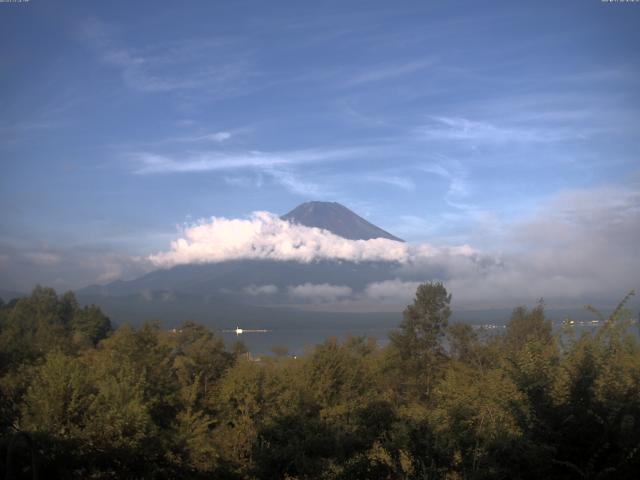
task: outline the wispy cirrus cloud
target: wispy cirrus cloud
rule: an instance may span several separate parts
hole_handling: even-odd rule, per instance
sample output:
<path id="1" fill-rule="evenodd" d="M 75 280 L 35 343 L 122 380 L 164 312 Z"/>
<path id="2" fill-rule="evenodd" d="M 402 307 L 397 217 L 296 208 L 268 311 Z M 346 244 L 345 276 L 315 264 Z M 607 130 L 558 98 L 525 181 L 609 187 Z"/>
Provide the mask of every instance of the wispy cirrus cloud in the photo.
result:
<path id="1" fill-rule="evenodd" d="M 14 107 L 13 112 L 6 112 L 0 122 L 0 148 L 16 144 L 26 140 L 32 141 L 35 135 L 48 132 L 54 129 L 62 129 L 70 123 L 69 111 L 73 109 L 80 101 L 64 90 L 56 95 L 54 99 L 42 104 Z"/>
<path id="2" fill-rule="evenodd" d="M 450 141 L 484 143 L 493 144 L 558 142 L 568 140 L 577 140 L 586 138 L 574 129 L 564 128 L 555 128 L 527 125 L 505 125 L 459 117 L 432 116 L 429 123 L 415 128 L 414 133 L 417 139 L 433 141 Z"/>
<path id="3" fill-rule="evenodd" d="M 450 206 L 462 210 L 476 210 L 475 206 L 468 203 L 467 198 L 470 194 L 472 189 L 469 179 L 469 174 L 462 162 L 442 155 L 436 156 L 436 161 L 422 163 L 417 168 L 418 170 L 426 173 L 435 175 L 445 180 L 448 184 L 447 190 L 444 199 Z"/>
<path id="4" fill-rule="evenodd" d="M 101 62 L 119 71 L 124 84 L 134 90 L 149 93 L 178 92 L 197 89 L 207 91 L 210 96 L 220 97 L 233 96 L 251 89 L 248 79 L 255 75 L 249 52 L 241 49 L 235 40 L 228 38 L 196 38 L 171 41 L 166 41 L 159 45 L 132 47 L 124 44 L 122 32 L 114 26 L 93 18 L 85 20 L 78 28 L 79 35 L 94 51 Z"/>
<path id="5" fill-rule="evenodd" d="M 274 181 L 278 183 L 291 192 L 308 198 L 317 198 L 323 196 L 330 196 L 334 194 L 332 187 L 316 183 L 303 178 L 292 171 L 281 168 L 275 168 L 272 166 L 265 169 L 265 173 L 269 175 Z"/>
<path id="6" fill-rule="evenodd" d="M 221 143 L 225 142 L 230 139 L 234 135 L 228 131 L 216 131 L 216 132 L 200 134 L 196 134 L 172 137 L 166 139 L 161 143 L 186 143 L 209 142 Z"/>
<path id="7" fill-rule="evenodd" d="M 245 188 L 258 188 L 262 187 L 264 183 L 264 179 L 262 174 L 258 173 L 257 175 L 225 175 L 222 180 L 229 186 Z"/>
<path id="8" fill-rule="evenodd" d="M 147 152 L 133 152 L 126 155 L 134 165 L 133 172 L 140 175 L 216 171 L 247 168 L 260 168 L 265 169 L 296 165 L 346 160 L 362 156 L 368 149 L 361 147 L 352 148 L 318 149 L 295 150 L 279 152 L 270 152 L 254 151 L 231 153 L 226 152 L 208 151 L 193 153 L 178 157 Z"/>
<path id="9" fill-rule="evenodd" d="M 121 154 L 130 162 L 132 174 L 141 175 L 160 175 L 197 173 L 208 172 L 222 174 L 224 182 L 231 186 L 258 188 L 271 183 L 278 184 L 290 192 L 308 198 L 317 198 L 337 195 L 333 185 L 317 181 L 317 176 L 312 180 L 308 174 L 308 167 L 317 164 L 357 160 L 373 153 L 369 147 L 358 146 L 349 148 L 325 148 L 283 151 L 279 152 L 245 151 L 234 152 L 209 150 L 198 152 L 190 152 L 183 155 L 158 153 L 147 151 L 135 151 Z"/>
<path id="10" fill-rule="evenodd" d="M 360 86 L 364 84 L 390 80 L 416 73 L 431 67 L 435 63 L 430 58 L 426 60 L 422 59 L 403 63 L 385 64 L 374 66 L 364 69 L 348 78 L 345 83 L 346 86 Z"/>
<path id="11" fill-rule="evenodd" d="M 192 121 L 181 126 L 185 129 L 185 133 L 178 135 L 170 135 L 148 140 L 142 139 L 130 142 L 110 144 L 109 147 L 119 152 L 120 156 L 131 158 L 145 154 L 165 156 L 168 151 L 172 153 L 181 149 L 184 155 L 188 155 L 196 149 L 214 149 L 229 145 L 243 135 L 251 131 L 250 128 L 217 129 L 213 128 L 196 127 Z"/>
<path id="12" fill-rule="evenodd" d="M 373 174 L 363 177 L 366 181 L 374 183 L 379 183 L 393 186 L 403 190 L 411 192 L 415 191 L 416 187 L 415 183 L 412 179 L 405 176 L 397 175 Z"/>

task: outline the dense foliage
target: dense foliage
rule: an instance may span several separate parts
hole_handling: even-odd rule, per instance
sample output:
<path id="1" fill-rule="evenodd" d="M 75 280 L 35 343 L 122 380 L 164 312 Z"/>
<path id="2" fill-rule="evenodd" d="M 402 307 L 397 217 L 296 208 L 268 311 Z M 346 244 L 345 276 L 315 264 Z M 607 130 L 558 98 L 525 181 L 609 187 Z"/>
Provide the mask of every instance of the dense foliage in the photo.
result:
<path id="1" fill-rule="evenodd" d="M 542 304 L 533 309 L 516 308 L 504 334 L 479 338 L 476 331 L 466 324 L 449 324 L 451 297 L 440 283 L 422 285 L 384 349 L 368 338 L 331 339 L 295 359 L 281 349 L 257 362 L 239 344 L 229 348 L 208 328 L 189 322 L 173 332 L 150 322 L 137 329 L 126 326 L 113 330 L 107 317 L 96 307 L 80 307 L 71 292 L 58 297 L 52 289 L 37 287 L 30 297 L 0 304 L 0 470 L 11 478 L 51 478 L 384 479 L 576 478 L 635 478 L 640 469 L 640 344 L 628 322 L 623 302 L 597 331 L 576 338 L 569 332 L 554 336 Z"/>

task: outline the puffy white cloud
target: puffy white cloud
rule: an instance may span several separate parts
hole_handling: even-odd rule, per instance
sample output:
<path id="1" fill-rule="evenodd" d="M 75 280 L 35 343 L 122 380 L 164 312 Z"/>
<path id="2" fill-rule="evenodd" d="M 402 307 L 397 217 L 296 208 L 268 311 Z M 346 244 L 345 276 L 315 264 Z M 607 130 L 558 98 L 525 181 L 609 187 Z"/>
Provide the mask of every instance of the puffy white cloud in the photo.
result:
<path id="1" fill-rule="evenodd" d="M 338 299 L 351 296 L 353 292 L 350 287 L 342 285 L 334 285 L 326 283 L 320 284 L 305 283 L 305 284 L 294 286 L 290 286 L 288 289 L 290 296 L 312 301 L 320 301 L 329 302 L 338 300 Z"/>
<path id="2" fill-rule="evenodd" d="M 289 260 L 303 262 L 309 262 L 317 260 L 337 260 L 358 262 L 367 261 L 383 261 L 404 263 L 436 256 L 444 253 L 458 255 L 473 255 L 473 251 L 470 246 L 439 248 L 428 244 L 412 245 L 381 238 L 368 240 L 349 240 L 333 234 L 325 230 L 293 224 L 267 212 L 254 212 L 249 219 L 231 219 L 215 217 L 208 221 L 202 221 L 183 230 L 183 237 L 171 243 L 171 250 L 151 255 L 148 259 L 158 267 L 170 267 L 181 264 L 219 262 L 230 260 L 251 259 Z"/>

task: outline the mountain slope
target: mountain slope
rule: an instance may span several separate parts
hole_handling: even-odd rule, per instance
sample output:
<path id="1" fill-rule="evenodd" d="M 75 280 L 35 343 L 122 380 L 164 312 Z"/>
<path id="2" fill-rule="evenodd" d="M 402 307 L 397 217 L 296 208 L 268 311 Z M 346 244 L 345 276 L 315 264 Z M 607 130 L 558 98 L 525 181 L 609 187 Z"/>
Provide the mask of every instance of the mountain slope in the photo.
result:
<path id="1" fill-rule="evenodd" d="M 336 202 L 324 202 L 315 201 L 302 204 L 280 218 L 288 221 L 310 227 L 325 229 L 341 237 L 354 240 L 367 240 L 377 238 L 383 238 L 403 242 L 401 239 L 372 224 L 342 205 Z"/>
<path id="2" fill-rule="evenodd" d="M 306 283 L 347 285 L 356 291 L 363 289 L 368 283 L 393 279 L 398 265 L 393 263 L 375 262 L 363 262 L 359 263 L 324 261 L 306 263 L 291 261 L 257 260 L 238 260 L 218 263 L 187 265 L 181 265 L 168 269 L 156 270 L 131 281 L 116 281 L 103 286 L 95 285 L 87 287 L 78 291 L 79 295 L 117 296 L 153 292 L 177 292 L 194 295 L 212 295 L 219 294 L 236 296 L 242 294 L 249 286 L 272 285 L 278 288 L 281 294 L 286 294 L 286 288 Z M 271 300 L 285 301 L 278 295 L 272 295 Z M 251 299 L 265 301 L 264 296 Z"/>
<path id="3" fill-rule="evenodd" d="M 20 292 L 9 290 L 0 289 L 0 297 L 3 301 L 7 302 L 15 298 L 21 298 L 27 296 L 27 294 Z"/>

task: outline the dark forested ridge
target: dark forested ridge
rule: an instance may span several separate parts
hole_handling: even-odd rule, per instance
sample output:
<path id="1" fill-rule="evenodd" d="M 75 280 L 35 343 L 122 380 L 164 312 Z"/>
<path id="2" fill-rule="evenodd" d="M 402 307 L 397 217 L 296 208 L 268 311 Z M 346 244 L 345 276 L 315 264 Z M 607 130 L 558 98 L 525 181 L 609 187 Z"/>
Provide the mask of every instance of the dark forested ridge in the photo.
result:
<path id="1" fill-rule="evenodd" d="M 442 284 L 423 284 L 384 349 L 368 338 L 330 339 L 294 359 L 284 347 L 275 349 L 272 356 L 254 359 L 241 344 L 227 345 L 209 329 L 191 322 L 168 332 L 153 322 L 134 329 L 126 325 L 114 330 L 108 318 L 95 306 L 80 307 L 72 293 L 57 295 L 52 289 L 37 287 L 29 297 L 0 303 L 0 471 L 4 478 L 106 478 L 329 479 L 636 478 L 640 467 L 640 345 L 629 313 L 622 302 L 597 331 L 576 337 L 569 330 L 554 335 L 541 303 L 533 309 L 516 308 L 503 334 L 480 339 L 469 325 L 449 322 L 451 297 Z"/>

